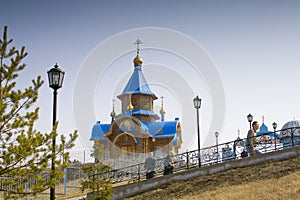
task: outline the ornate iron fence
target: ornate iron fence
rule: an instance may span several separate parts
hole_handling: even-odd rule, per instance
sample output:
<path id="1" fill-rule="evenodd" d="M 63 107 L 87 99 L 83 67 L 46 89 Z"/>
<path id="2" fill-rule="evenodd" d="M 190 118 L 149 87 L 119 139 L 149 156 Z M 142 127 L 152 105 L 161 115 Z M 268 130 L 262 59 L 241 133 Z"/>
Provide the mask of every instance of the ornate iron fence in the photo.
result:
<path id="1" fill-rule="evenodd" d="M 201 166 L 211 165 L 237 159 L 241 159 L 246 156 L 250 156 L 246 150 L 246 143 L 247 137 L 242 139 L 228 142 L 213 146 L 200 149 Z M 262 154 L 280 150 L 291 147 L 300 145 L 300 127 L 294 127 L 273 132 L 269 132 L 259 136 L 255 136 L 256 141 L 255 148 L 258 151 Z M 124 168 L 116 169 L 109 171 L 101 173 L 101 176 L 106 179 L 110 179 L 112 183 L 116 183 L 125 181 L 129 183 L 146 179 L 146 166 L 145 162 Z M 173 173 L 178 171 L 187 170 L 193 168 L 198 167 L 198 150 L 194 150 L 171 156 L 170 155 L 173 165 Z M 155 159 L 155 169 L 154 169 L 156 176 L 163 175 L 165 168 L 165 163 L 164 165 L 165 158 Z"/>

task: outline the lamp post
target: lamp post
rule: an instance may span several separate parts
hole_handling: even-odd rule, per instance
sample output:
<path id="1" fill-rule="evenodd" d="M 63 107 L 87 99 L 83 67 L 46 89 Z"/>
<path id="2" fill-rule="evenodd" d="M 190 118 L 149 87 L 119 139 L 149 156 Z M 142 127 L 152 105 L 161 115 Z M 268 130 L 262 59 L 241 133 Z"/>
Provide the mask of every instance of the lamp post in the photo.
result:
<path id="1" fill-rule="evenodd" d="M 216 142 L 217 158 L 217 164 L 218 162 L 219 155 L 218 150 L 218 140 L 219 132 L 215 132 Z"/>
<path id="2" fill-rule="evenodd" d="M 253 117 L 250 113 L 247 117 L 248 121 L 250 124 L 250 131 L 251 129 L 251 124 L 253 120 Z"/>
<path id="3" fill-rule="evenodd" d="M 274 138 L 275 150 L 276 152 L 276 143 L 277 137 L 276 139 L 276 135 L 275 131 L 276 133 L 277 123 L 275 122 L 273 122 L 272 127 L 273 125 L 274 133 Z"/>
<path id="4" fill-rule="evenodd" d="M 57 90 L 62 87 L 63 80 L 65 72 L 60 69 L 56 63 L 55 66 L 48 71 L 47 74 L 48 72 L 49 87 L 53 89 L 53 128 L 55 125 L 56 121 L 57 101 Z M 52 140 L 52 147 L 51 166 L 51 172 L 54 173 L 55 169 L 55 155 L 56 149 L 55 151 L 56 140 L 55 135 L 53 135 Z M 55 186 L 51 186 L 50 189 L 50 200 L 55 200 Z M 53 178 L 55 177 L 50 177 Z"/>
<path id="5" fill-rule="evenodd" d="M 197 125 L 198 141 L 198 159 L 199 169 L 201 166 L 201 161 L 200 146 L 200 135 L 199 120 L 199 109 L 201 106 L 201 100 L 198 96 L 197 94 L 196 98 L 193 99 L 194 106 L 197 112 Z"/>

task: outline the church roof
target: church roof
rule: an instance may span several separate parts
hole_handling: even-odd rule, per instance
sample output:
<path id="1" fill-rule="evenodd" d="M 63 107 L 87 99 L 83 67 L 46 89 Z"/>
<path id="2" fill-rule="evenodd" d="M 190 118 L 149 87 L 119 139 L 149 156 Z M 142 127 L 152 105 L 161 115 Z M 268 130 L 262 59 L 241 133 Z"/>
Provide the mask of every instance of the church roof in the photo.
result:
<path id="1" fill-rule="evenodd" d="M 261 126 L 260 125 L 260 129 L 259 133 L 263 134 L 264 133 L 268 133 L 269 131 L 268 132 L 268 128 L 263 122 Z"/>
<path id="2" fill-rule="evenodd" d="M 149 132 L 154 138 L 155 138 L 173 137 L 177 135 L 176 134 L 178 120 L 173 120 L 175 121 L 169 121 L 151 122 L 142 122 L 147 125 Z"/>
<path id="3" fill-rule="evenodd" d="M 257 132 L 257 136 L 266 135 L 270 135 L 268 136 L 279 138 L 279 135 L 275 133 L 274 135 L 274 132 L 268 130 L 268 128 L 263 122 L 262 125 L 261 124 L 259 132 Z"/>
<path id="4" fill-rule="evenodd" d="M 105 138 L 104 134 L 109 131 L 110 127 L 110 124 L 100 124 L 100 121 L 96 121 L 98 122 L 93 126 L 92 130 L 92 134 L 90 140 L 100 139 L 101 140 L 106 140 L 106 136 Z"/>
<path id="5" fill-rule="evenodd" d="M 178 118 L 175 118 L 177 119 L 173 121 L 169 121 L 149 122 L 143 122 L 136 118 L 140 123 L 141 129 L 145 132 L 149 133 L 151 135 L 155 138 L 162 138 L 175 137 L 177 128 Z M 92 135 L 90 139 L 91 140 L 99 139 L 102 140 L 106 140 L 106 137 L 103 135 L 109 131 L 111 124 L 100 124 L 99 120 L 93 127 L 92 131 Z"/>
<path id="6" fill-rule="evenodd" d="M 235 141 L 241 141 L 242 139 L 238 136 Z"/>
<path id="7" fill-rule="evenodd" d="M 150 89 L 148 84 L 143 74 L 141 69 L 141 65 L 135 65 L 133 74 L 131 76 L 121 95 L 126 94 L 138 94 L 155 95 Z"/>

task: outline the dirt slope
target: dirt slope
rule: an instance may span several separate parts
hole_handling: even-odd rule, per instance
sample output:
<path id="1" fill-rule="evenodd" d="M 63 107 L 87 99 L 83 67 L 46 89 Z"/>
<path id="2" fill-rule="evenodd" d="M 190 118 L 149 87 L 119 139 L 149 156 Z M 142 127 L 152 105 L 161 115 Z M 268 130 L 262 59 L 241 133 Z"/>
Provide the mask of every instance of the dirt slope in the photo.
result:
<path id="1" fill-rule="evenodd" d="M 184 181 L 180 181 L 169 184 L 152 191 L 147 192 L 134 197 L 128 198 L 126 199 L 135 200 L 142 200 L 149 199 L 153 200 L 157 199 L 161 200 L 168 199 L 225 199 L 223 200 L 232 199 L 279 199 L 300 199 L 300 157 L 280 162 L 269 162 L 249 167 L 234 169 L 216 174 L 204 176 L 200 176 L 196 178 Z"/>

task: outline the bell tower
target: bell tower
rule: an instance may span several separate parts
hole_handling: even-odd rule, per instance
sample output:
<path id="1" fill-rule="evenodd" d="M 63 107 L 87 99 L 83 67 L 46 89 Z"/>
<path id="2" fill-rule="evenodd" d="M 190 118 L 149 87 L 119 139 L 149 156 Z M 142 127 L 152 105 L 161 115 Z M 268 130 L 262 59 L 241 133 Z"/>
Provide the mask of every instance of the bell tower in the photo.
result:
<path id="1" fill-rule="evenodd" d="M 147 122 L 153 122 L 159 119 L 159 116 L 153 112 L 153 101 L 157 99 L 157 96 L 151 91 L 147 82 L 142 72 L 142 64 L 143 62 L 140 56 L 140 44 L 142 44 L 141 40 L 137 39 L 135 43 L 137 46 L 137 54 L 133 61 L 134 65 L 134 71 L 132 75 L 122 93 L 118 97 L 122 103 L 122 113 L 131 115 L 136 117 L 142 121 Z"/>

